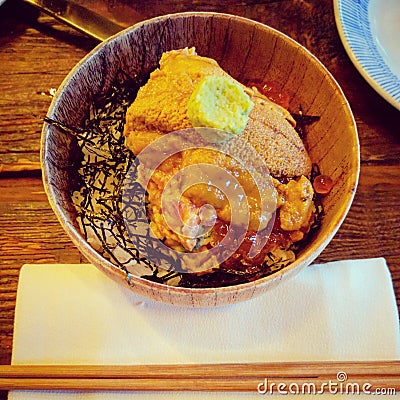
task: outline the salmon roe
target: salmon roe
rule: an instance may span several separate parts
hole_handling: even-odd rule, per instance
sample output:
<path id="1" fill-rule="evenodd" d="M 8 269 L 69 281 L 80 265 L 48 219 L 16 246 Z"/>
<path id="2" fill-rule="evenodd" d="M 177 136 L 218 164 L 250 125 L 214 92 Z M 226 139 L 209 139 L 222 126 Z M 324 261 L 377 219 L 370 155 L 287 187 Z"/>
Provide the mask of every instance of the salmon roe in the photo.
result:
<path id="1" fill-rule="evenodd" d="M 333 186 L 333 181 L 329 176 L 325 175 L 320 175 L 316 177 L 315 178 L 313 184 L 314 189 L 316 193 L 323 195 L 324 195 L 328 194 L 331 190 Z"/>
<path id="2" fill-rule="evenodd" d="M 277 104 L 281 106 L 286 109 L 290 108 L 289 107 L 290 98 L 287 93 L 283 93 L 277 83 L 270 81 L 250 81 L 246 86 L 255 86 L 259 92 Z"/>

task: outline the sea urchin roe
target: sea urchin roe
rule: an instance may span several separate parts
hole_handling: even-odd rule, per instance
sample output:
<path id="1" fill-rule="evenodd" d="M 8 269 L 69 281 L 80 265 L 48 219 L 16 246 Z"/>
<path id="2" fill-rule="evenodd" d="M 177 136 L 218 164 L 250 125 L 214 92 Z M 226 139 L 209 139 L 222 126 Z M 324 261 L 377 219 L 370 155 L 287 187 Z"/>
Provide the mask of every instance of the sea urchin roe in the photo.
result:
<path id="1" fill-rule="evenodd" d="M 298 180 L 291 180 L 286 184 L 278 184 L 277 189 L 280 197 L 278 203 L 280 206 L 280 212 L 281 228 L 286 231 L 296 231 L 304 228 L 308 228 L 309 223 L 313 210 L 313 188 L 310 181 L 305 176 L 301 176 Z"/>
<path id="2" fill-rule="evenodd" d="M 318 175 L 320 176 L 315 177 L 313 184 L 314 189 L 316 193 L 323 195 L 324 195 L 328 194 L 331 190 L 333 186 L 333 179 L 326 175 Z"/>
<path id="3" fill-rule="evenodd" d="M 228 155 L 212 149 L 202 148 L 185 150 L 173 156 L 173 163 L 168 158 L 153 172 L 147 186 L 148 211 L 151 222 L 151 228 L 156 237 L 167 242 L 169 246 L 175 249 L 181 248 L 187 251 L 194 251 L 208 242 L 208 228 L 213 226 L 216 218 L 227 223 L 231 222 L 233 212 L 236 223 L 240 221 L 248 224 L 248 229 L 254 231 L 265 228 L 269 222 L 275 209 L 277 191 L 266 177 L 258 184 L 250 173 Z M 222 168 L 226 173 L 214 181 L 212 176 L 206 175 L 210 167 L 219 172 Z M 167 187 L 171 182 L 175 182 L 177 191 Z M 207 207 L 212 208 L 215 213 L 205 212 Z M 209 181 L 198 178 L 202 176 L 209 176 Z M 184 175 L 179 175 L 178 171 L 184 171 Z M 177 207 L 177 198 L 179 198 L 179 211 Z M 187 185 L 183 182 L 195 182 Z"/>

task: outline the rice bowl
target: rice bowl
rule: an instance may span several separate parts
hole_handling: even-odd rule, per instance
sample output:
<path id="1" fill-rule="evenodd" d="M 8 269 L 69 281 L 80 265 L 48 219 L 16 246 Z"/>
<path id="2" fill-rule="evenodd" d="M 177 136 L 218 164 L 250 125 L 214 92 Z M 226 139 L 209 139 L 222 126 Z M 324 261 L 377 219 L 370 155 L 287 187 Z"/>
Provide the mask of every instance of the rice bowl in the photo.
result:
<path id="1" fill-rule="evenodd" d="M 276 30 L 256 22 L 230 15 L 206 13 L 184 13 L 160 17 L 136 25 L 102 43 L 74 68 L 58 90 L 48 113 L 49 121 L 56 121 L 59 125 L 48 123 L 43 127 L 42 146 L 42 161 L 44 185 L 51 204 L 63 227 L 86 258 L 109 276 L 142 295 L 155 300 L 177 305 L 200 307 L 222 305 L 251 298 L 268 290 L 282 280 L 294 275 L 315 259 L 329 242 L 343 221 L 353 199 L 358 180 L 359 166 L 359 151 L 356 127 L 350 108 L 339 86 L 319 61 L 300 45 Z M 319 122 L 308 126 L 305 142 L 311 160 L 318 165 L 323 174 L 330 176 L 334 183 L 332 191 L 323 198 L 324 216 L 320 228 L 299 253 L 295 261 L 276 272 L 253 281 L 217 287 L 180 287 L 145 278 L 133 270 L 126 270 L 116 263 L 112 256 L 105 257 L 102 251 L 89 243 L 79 224 L 79 214 L 73 204 L 71 195 L 79 189 L 77 182 L 77 171 L 81 165 L 83 156 L 77 136 L 66 134 L 61 127 L 73 127 L 76 132 L 84 128 L 96 99 L 103 98 L 117 80 L 125 87 L 133 83 L 141 87 L 156 68 L 163 52 L 193 46 L 202 55 L 213 58 L 238 81 L 256 80 L 277 82 L 281 90 L 289 95 L 289 110 L 294 113 L 301 109 L 304 114 L 319 116 Z M 238 48 L 248 48 L 248 56 L 238 60 L 236 53 Z M 131 103 L 127 100 L 125 110 Z"/>

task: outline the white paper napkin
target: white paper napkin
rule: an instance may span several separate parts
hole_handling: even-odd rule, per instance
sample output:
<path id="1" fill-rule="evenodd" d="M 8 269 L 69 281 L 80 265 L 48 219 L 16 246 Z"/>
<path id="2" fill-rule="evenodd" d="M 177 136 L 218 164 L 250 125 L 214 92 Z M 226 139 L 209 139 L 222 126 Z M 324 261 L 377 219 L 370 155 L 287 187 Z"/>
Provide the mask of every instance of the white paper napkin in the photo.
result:
<path id="1" fill-rule="evenodd" d="M 400 359 L 399 320 L 390 274 L 384 258 L 363 260 L 343 261 L 310 266 L 294 278 L 283 283 L 263 296 L 245 302 L 223 307 L 206 309 L 191 309 L 160 304 L 141 297 L 111 280 L 91 265 L 26 265 L 21 269 L 16 308 L 12 364 L 118 364 L 248 362 L 259 361 L 348 360 Z M 9 399 L 161 399 L 212 399 L 261 398 L 255 389 L 254 394 L 168 393 L 126 393 L 10 392 Z"/>

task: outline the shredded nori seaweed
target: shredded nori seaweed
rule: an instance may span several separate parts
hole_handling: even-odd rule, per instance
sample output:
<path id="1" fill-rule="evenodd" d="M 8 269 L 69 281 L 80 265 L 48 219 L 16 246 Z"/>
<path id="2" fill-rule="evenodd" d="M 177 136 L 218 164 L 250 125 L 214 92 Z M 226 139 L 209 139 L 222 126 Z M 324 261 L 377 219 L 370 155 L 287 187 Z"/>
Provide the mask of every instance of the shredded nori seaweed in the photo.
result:
<path id="1" fill-rule="evenodd" d="M 319 121 L 320 117 L 319 116 L 311 115 L 305 115 L 303 112 L 302 107 L 300 104 L 298 113 L 293 113 L 291 114 L 295 121 L 296 121 L 296 125 L 295 129 L 299 135 L 299 137 L 303 140 L 306 138 L 307 126 L 314 123 L 314 122 Z"/>

